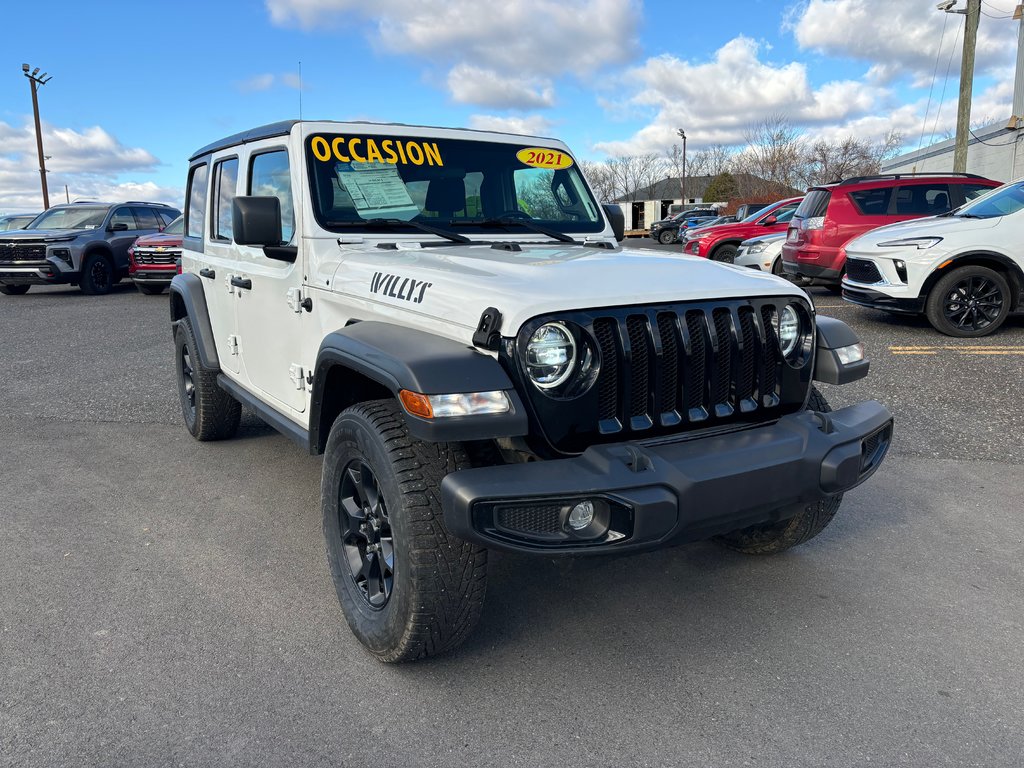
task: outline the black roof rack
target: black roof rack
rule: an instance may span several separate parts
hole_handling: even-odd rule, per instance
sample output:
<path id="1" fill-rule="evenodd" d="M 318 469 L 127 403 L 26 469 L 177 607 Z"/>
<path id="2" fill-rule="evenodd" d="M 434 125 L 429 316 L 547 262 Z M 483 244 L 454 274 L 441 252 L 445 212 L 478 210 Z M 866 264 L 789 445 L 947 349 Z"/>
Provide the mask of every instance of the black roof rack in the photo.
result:
<path id="1" fill-rule="evenodd" d="M 165 203 L 158 202 L 142 201 L 129 200 L 124 202 L 126 204 L 147 205 L 161 207 L 172 207 Z"/>
<path id="2" fill-rule="evenodd" d="M 893 179 L 927 177 L 951 177 L 970 178 L 987 180 L 986 178 L 977 174 L 952 172 L 919 172 L 915 173 L 882 174 L 851 177 L 838 182 L 838 185 L 843 185 L 859 183 L 869 181 Z"/>

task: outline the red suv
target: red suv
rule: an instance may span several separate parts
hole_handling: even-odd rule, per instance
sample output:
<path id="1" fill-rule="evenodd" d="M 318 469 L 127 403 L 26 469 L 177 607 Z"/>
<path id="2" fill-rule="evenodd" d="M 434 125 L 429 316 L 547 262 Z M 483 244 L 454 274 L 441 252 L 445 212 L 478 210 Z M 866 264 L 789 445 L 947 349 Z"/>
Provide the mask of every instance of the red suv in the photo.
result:
<path id="1" fill-rule="evenodd" d="M 168 286 L 177 272 L 177 261 L 181 256 L 183 232 L 183 217 L 179 216 L 161 232 L 138 238 L 128 251 L 129 263 L 129 275 L 140 292 L 149 295 L 161 294 Z"/>
<path id="2" fill-rule="evenodd" d="M 683 246 L 683 253 L 729 263 L 734 261 L 740 242 L 751 238 L 776 232 L 786 232 L 789 222 L 803 198 L 795 197 L 780 201 L 757 211 L 747 218 L 735 223 L 695 229 L 687 233 Z"/>
<path id="3" fill-rule="evenodd" d="M 791 220 L 782 252 L 785 273 L 816 279 L 838 286 L 845 270 L 845 252 L 842 247 L 850 240 L 870 230 L 887 224 L 944 213 L 997 186 L 1001 183 L 972 174 L 933 173 L 854 177 L 834 184 L 811 187 Z"/>

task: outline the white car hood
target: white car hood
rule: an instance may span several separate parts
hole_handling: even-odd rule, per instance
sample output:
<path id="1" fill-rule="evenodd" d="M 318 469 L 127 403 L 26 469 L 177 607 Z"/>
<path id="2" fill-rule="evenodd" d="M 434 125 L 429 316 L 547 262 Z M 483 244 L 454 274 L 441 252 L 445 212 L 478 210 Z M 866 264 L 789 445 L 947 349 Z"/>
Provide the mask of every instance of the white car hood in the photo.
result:
<path id="1" fill-rule="evenodd" d="M 486 308 L 495 307 L 503 314 L 502 335 L 513 336 L 525 321 L 537 316 L 560 311 L 741 297 L 802 295 L 802 290 L 776 276 L 693 257 L 626 248 L 611 249 L 555 244 L 523 244 L 521 252 L 494 248 L 489 245 L 447 246 L 394 250 L 372 248 L 346 249 L 332 282 L 333 290 L 356 299 L 377 302 L 460 325 L 472 332 Z"/>
<path id="2" fill-rule="evenodd" d="M 929 217 L 890 224 L 872 230 L 851 241 L 847 248 L 848 252 L 852 247 L 874 246 L 881 242 L 918 237 L 943 237 L 949 234 L 958 234 L 966 232 L 977 232 L 997 226 L 1002 217 L 982 218 L 971 218 L 955 216 L 945 216 L 943 217 Z"/>

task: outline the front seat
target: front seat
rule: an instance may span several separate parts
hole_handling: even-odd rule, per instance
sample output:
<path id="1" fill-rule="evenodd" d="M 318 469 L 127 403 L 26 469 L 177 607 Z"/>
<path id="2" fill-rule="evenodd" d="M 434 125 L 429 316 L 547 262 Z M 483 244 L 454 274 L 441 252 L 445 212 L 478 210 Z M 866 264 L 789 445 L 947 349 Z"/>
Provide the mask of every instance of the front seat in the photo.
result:
<path id="1" fill-rule="evenodd" d="M 453 218 L 455 213 L 464 211 L 466 204 L 466 192 L 464 179 L 455 177 L 442 177 L 432 179 L 429 183 L 423 207 L 427 211 L 436 212 L 440 219 L 449 220 Z"/>

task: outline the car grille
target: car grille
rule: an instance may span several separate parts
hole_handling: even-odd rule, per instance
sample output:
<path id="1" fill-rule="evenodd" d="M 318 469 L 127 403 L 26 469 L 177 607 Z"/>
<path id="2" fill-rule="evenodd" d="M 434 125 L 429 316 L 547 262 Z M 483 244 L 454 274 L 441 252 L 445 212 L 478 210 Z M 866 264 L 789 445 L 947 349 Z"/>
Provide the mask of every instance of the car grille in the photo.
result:
<path id="1" fill-rule="evenodd" d="M 782 359 L 775 329 L 777 318 L 790 299 L 776 298 L 617 309 L 540 319 L 526 326 L 525 333 L 531 333 L 541 321 L 560 320 L 576 324 L 592 336 L 600 363 L 596 380 L 587 394 L 574 400 L 556 401 L 524 381 L 541 427 L 553 446 L 561 452 L 577 452 L 596 442 L 652 437 L 729 423 L 770 421 L 802 407 L 810 380 L 810 364 L 796 369 Z"/>
<path id="2" fill-rule="evenodd" d="M 135 248 L 134 253 L 134 259 L 137 264 L 156 265 L 174 265 L 177 259 L 181 257 L 181 249 L 165 250 L 158 250 L 154 248 Z"/>
<path id="3" fill-rule="evenodd" d="M 847 258 L 846 263 L 846 272 L 848 279 L 858 283 L 872 284 L 881 282 L 883 278 L 879 272 L 875 263 L 871 261 L 854 258 Z"/>
<path id="4" fill-rule="evenodd" d="M 46 254 L 46 244 L 42 242 L 0 242 L 0 262 L 33 261 L 38 261 L 45 260 Z"/>

